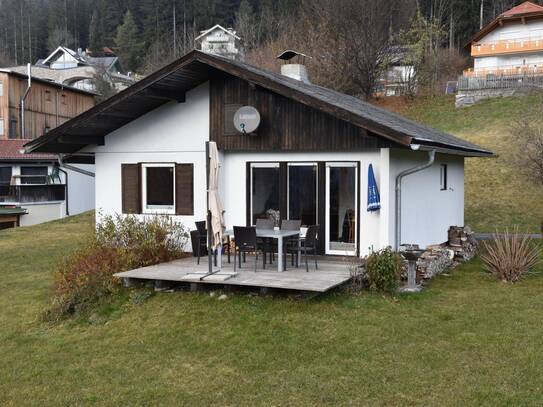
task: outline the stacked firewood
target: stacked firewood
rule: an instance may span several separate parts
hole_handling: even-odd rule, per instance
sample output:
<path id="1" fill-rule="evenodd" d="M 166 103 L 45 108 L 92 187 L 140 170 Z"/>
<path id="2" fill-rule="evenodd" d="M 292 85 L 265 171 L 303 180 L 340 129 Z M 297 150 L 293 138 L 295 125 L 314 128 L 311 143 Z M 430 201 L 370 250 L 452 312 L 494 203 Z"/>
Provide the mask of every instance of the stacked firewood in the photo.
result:
<path id="1" fill-rule="evenodd" d="M 477 249 L 477 242 L 471 229 L 469 226 L 463 227 L 451 226 L 448 232 L 448 241 L 442 244 L 428 246 L 425 251 L 417 261 L 417 277 L 418 281 L 432 278 L 437 275 L 446 272 L 460 263 L 470 260 L 475 256 Z M 403 271 L 401 276 L 406 278 L 407 262 L 406 263 Z"/>

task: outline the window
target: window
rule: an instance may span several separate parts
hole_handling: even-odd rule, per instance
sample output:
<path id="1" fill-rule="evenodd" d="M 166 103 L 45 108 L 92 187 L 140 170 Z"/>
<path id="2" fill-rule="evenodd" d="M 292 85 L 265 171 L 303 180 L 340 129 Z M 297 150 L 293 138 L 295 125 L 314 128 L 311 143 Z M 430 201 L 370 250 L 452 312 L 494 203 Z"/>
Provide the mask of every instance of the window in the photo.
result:
<path id="1" fill-rule="evenodd" d="M 8 166 L 4 167 L 0 167 L 0 186 L 10 185 L 11 181 L 12 173 L 12 167 Z"/>
<path id="2" fill-rule="evenodd" d="M 317 224 L 317 163 L 288 163 L 288 219 L 301 220 L 303 225 L 312 225 Z"/>
<path id="3" fill-rule="evenodd" d="M 3 83 L 4 82 L 0 81 L 0 97 L 2 97 L 4 93 L 3 90 Z"/>
<path id="4" fill-rule="evenodd" d="M 256 219 L 261 218 L 269 218 L 271 214 L 276 214 L 279 218 L 279 163 L 253 163 L 251 166 L 251 220 L 253 225 L 256 224 Z"/>
<path id="5" fill-rule="evenodd" d="M 0 136 L 4 136 L 4 119 L 2 118 L 0 118 Z"/>
<path id="6" fill-rule="evenodd" d="M 42 185 L 47 183 L 48 170 L 47 166 L 21 166 L 21 184 L 40 184 Z"/>
<path id="7" fill-rule="evenodd" d="M 447 176 L 447 164 L 441 164 L 440 167 L 440 188 L 443 192 L 444 191 L 448 189 L 447 181 L 448 183 Z"/>
<path id="8" fill-rule="evenodd" d="M 45 134 L 49 132 L 50 131 L 50 127 L 46 126 L 45 125 L 43 133 Z"/>
<path id="9" fill-rule="evenodd" d="M 50 102 L 51 100 L 51 92 L 48 90 L 46 90 L 45 93 L 45 98 L 46 102 Z"/>
<path id="10" fill-rule="evenodd" d="M 152 213 L 175 214 L 175 164 L 142 164 L 142 181 L 143 213 Z"/>
<path id="11" fill-rule="evenodd" d="M 13 118 L 11 118 L 9 124 L 9 138 L 13 139 L 17 138 L 17 120 Z"/>
<path id="12" fill-rule="evenodd" d="M 61 102 L 64 106 L 65 105 L 67 104 L 66 100 L 66 96 L 65 94 L 61 94 Z"/>

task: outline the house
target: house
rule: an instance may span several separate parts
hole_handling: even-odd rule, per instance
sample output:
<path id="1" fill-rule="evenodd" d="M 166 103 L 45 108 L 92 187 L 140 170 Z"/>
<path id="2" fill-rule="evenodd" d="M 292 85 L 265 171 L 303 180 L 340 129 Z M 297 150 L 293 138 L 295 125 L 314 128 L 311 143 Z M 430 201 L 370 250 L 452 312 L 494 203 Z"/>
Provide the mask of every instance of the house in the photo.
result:
<path id="1" fill-rule="evenodd" d="M 37 77 L 69 86 L 93 92 L 96 91 L 95 80 L 96 75 L 103 75 L 106 80 L 118 91 L 122 90 L 134 83 L 135 79 L 131 76 L 124 73 L 119 59 L 110 48 L 105 48 L 100 52 L 93 52 L 86 50 L 79 49 L 75 51 L 63 46 L 59 46 L 50 54 L 46 58 L 38 60 L 32 68 L 33 75 Z M 27 71 L 25 66 L 9 68 L 14 72 L 24 73 Z"/>
<path id="2" fill-rule="evenodd" d="M 209 29 L 201 31 L 199 36 L 195 38 L 196 44 L 199 44 L 199 48 L 201 51 L 233 59 L 238 59 L 241 57 L 241 53 L 237 46 L 237 42 L 240 38 L 232 28 L 225 29 L 217 23 L 216 25 Z"/>
<path id="3" fill-rule="evenodd" d="M 167 214 L 194 230 L 194 221 L 206 219 L 206 141 L 217 142 L 222 167 L 219 189 L 225 211 L 226 226 L 255 224 L 256 219 L 278 213 L 280 218 L 301 219 L 304 225 L 321 224 L 319 252 L 323 254 L 364 255 L 372 250 L 399 243 L 412 243 L 425 246 L 446 241 L 449 226 L 464 224 L 464 157 L 488 157 L 493 153 L 471 143 L 421 125 L 356 98 L 230 59 L 194 50 L 104 102 L 26 145 L 26 152 L 62 152 L 70 154 L 73 162 L 94 156 L 96 171 L 96 208 L 106 214 Z M 260 114 L 260 123 L 253 132 L 238 131 L 232 121 L 241 106 L 249 106 Z M 368 171 L 372 164 L 381 198 L 379 210 L 367 211 Z"/>
<path id="4" fill-rule="evenodd" d="M 540 87 L 543 83 L 543 7 L 528 1 L 502 13 L 476 33 L 467 45 L 471 53 L 474 63 L 473 67 L 465 71 L 459 79 L 458 87 L 457 106 L 475 103 L 479 100 L 490 97 L 512 95 L 526 88 Z"/>
<path id="5" fill-rule="evenodd" d="M 414 63 L 413 51 L 409 47 L 401 46 L 395 46 L 389 48 L 386 68 L 378 81 L 375 92 L 377 96 L 397 96 L 414 94 L 416 91 L 416 73 Z"/>
<path id="6" fill-rule="evenodd" d="M 58 167 L 59 158 L 52 154 L 22 154 L 24 143 L 52 129 L 94 106 L 94 93 L 31 76 L 30 81 L 28 75 L 0 68 L 0 213 L 4 213 L 2 227 L 17 225 L 25 226 L 64 217 L 68 214 L 76 214 L 94 207 L 94 179 L 77 172 L 73 169 Z M 92 165 L 78 165 L 84 171 L 92 171 Z M 16 215 L 12 214 L 16 207 L 21 207 Z M 20 101 L 26 93 L 23 105 Z"/>
<path id="7" fill-rule="evenodd" d="M 0 140 L 0 229 L 16 226 L 28 226 L 77 214 L 94 208 L 94 179 L 73 169 L 59 166 L 57 155 L 44 153 L 30 154 L 25 154 L 23 145 L 29 140 L 19 139 Z M 91 171 L 94 166 L 78 164 L 77 169 Z"/>
<path id="8" fill-rule="evenodd" d="M 30 83 L 31 87 L 24 103 L 24 115 L 21 109 L 21 99 L 24 95 L 28 86 L 28 75 L 8 69 L 0 69 L 0 139 L 15 139 L 19 138 L 32 139 L 63 123 L 73 117 L 94 106 L 94 100 L 95 94 L 91 92 L 42 79 L 33 75 Z M 21 125 L 21 118 L 24 118 L 24 126 Z"/>

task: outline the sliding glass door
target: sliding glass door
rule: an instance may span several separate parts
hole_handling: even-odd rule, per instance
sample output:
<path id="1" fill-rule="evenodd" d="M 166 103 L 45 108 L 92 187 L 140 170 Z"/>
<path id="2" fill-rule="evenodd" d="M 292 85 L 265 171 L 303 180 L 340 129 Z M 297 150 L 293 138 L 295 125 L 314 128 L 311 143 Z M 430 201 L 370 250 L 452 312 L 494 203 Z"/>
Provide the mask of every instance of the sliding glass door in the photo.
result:
<path id="1" fill-rule="evenodd" d="M 252 225 L 256 225 L 256 219 L 263 218 L 278 218 L 280 209 L 279 193 L 280 187 L 280 167 L 279 163 L 251 163 L 251 219 Z"/>
<path id="2" fill-rule="evenodd" d="M 355 255 L 357 246 L 357 227 L 358 168 L 356 163 L 350 163 L 326 163 L 326 223 L 325 242 L 326 254 L 345 255 Z"/>
<path id="3" fill-rule="evenodd" d="M 288 163 L 288 177 L 287 190 L 288 196 L 287 215 L 288 219 L 297 220 L 301 220 L 303 226 L 308 226 L 317 224 L 317 196 L 318 192 L 317 175 L 317 163 Z"/>

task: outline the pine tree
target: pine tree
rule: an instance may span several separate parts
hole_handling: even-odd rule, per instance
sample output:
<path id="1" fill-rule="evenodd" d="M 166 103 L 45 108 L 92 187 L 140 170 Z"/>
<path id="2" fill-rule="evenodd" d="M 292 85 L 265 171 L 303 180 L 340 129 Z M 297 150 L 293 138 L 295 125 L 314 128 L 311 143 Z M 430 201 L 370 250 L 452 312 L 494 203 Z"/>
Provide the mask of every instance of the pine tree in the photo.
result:
<path id="1" fill-rule="evenodd" d="M 137 71 L 142 51 L 142 45 L 139 39 L 139 32 L 133 16 L 130 10 L 125 13 L 123 24 L 118 28 L 116 37 L 115 38 L 115 44 L 116 46 L 115 51 L 120 58 L 124 68 L 130 71 Z"/>

